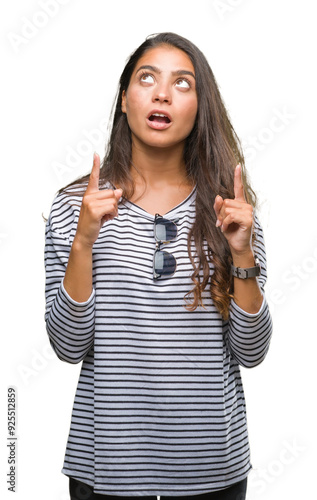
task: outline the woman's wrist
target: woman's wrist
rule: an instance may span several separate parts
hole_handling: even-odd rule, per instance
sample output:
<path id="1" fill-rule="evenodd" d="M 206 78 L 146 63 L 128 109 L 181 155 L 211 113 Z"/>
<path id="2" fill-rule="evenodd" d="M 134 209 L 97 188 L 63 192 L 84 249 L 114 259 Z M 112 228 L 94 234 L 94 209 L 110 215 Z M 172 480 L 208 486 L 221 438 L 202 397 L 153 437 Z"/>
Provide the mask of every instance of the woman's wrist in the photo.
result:
<path id="1" fill-rule="evenodd" d="M 238 252 L 231 250 L 232 260 L 232 262 L 235 267 L 239 267 L 246 268 L 253 267 L 255 264 L 255 259 L 253 251 L 251 247 L 244 251 Z"/>
<path id="2" fill-rule="evenodd" d="M 73 241 L 72 247 L 72 251 L 79 253 L 91 254 L 92 253 L 93 245 L 89 242 L 88 242 L 83 238 L 76 234 Z"/>

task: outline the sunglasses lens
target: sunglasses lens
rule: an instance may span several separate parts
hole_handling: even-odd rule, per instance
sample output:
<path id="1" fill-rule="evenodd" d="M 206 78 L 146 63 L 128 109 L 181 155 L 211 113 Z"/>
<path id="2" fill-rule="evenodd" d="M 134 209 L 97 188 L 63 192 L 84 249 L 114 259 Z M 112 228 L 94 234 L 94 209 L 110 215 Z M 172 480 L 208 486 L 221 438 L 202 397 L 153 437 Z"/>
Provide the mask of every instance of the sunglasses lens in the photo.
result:
<path id="1" fill-rule="evenodd" d="M 176 269 L 176 262 L 175 257 L 171 254 L 170 253 L 159 250 L 155 252 L 154 259 L 154 270 L 156 274 L 161 276 L 166 275 L 173 275 Z"/>
<path id="2" fill-rule="evenodd" d="M 167 242 L 172 240 L 176 238 L 177 234 L 177 228 L 175 224 L 175 223 L 163 218 L 161 218 L 155 222 L 155 235 L 156 239 L 162 242 Z"/>
<path id="3" fill-rule="evenodd" d="M 162 276 L 168 276 L 173 275 L 175 271 L 177 266 L 175 257 L 171 253 L 160 250 L 160 244 L 168 243 L 176 238 L 177 234 L 177 227 L 175 223 L 156 214 L 154 224 L 154 235 L 157 242 L 157 247 L 154 254 L 153 270 L 153 274 L 154 280 Z"/>

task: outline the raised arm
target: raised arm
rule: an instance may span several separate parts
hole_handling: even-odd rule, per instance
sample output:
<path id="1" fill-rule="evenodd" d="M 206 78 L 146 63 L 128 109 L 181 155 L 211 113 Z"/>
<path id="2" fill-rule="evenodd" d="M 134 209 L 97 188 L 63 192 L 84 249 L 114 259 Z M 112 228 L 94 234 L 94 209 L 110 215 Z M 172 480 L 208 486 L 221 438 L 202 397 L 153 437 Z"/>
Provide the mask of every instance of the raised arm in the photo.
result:
<path id="1" fill-rule="evenodd" d="M 46 228 L 45 262 L 46 280 L 46 311 L 45 315 L 47 330 L 52 346 L 60 359 L 73 363 L 81 361 L 91 349 L 94 339 L 94 310 L 95 304 L 92 280 L 92 269 L 93 265 L 92 254 L 93 245 L 103 224 L 117 215 L 117 208 L 118 200 L 122 194 L 121 190 L 99 190 L 99 177 L 100 161 L 98 155 L 94 155 L 94 162 L 88 185 L 81 204 L 81 199 L 69 193 L 60 194 L 54 202 Z"/>
<path id="2" fill-rule="evenodd" d="M 226 338 L 230 349 L 236 359 L 241 365 L 249 368 L 257 365 L 262 362 L 266 355 L 268 350 L 272 332 L 272 320 L 264 293 L 264 287 L 266 280 L 266 258 L 264 240 L 262 229 L 253 213 L 252 207 L 245 200 L 241 175 L 241 169 L 239 165 L 235 172 L 235 200 L 223 200 L 219 195 L 216 199 L 214 207 L 217 217 L 217 224 L 221 229 L 228 241 L 231 250 L 234 267 L 249 268 L 255 266 L 255 256 L 259 259 L 261 267 L 261 273 L 259 277 L 253 277 L 244 279 L 234 277 L 234 292 L 231 306 Z M 252 235 L 254 231 L 256 238 L 253 245 L 252 241 Z"/>

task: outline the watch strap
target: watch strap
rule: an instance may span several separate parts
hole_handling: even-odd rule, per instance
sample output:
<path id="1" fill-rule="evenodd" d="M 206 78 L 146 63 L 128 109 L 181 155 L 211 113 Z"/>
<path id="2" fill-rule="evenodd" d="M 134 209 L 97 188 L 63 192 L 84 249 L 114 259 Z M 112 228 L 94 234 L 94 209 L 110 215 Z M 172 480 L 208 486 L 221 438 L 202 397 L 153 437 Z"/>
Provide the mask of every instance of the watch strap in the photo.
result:
<path id="1" fill-rule="evenodd" d="M 233 265 L 231 267 L 231 272 L 234 277 L 241 279 L 246 279 L 259 276 L 261 272 L 261 269 L 259 260 L 256 257 L 255 262 L 256 265 L 254 267 L 246 268 L 237 267 Z"/>

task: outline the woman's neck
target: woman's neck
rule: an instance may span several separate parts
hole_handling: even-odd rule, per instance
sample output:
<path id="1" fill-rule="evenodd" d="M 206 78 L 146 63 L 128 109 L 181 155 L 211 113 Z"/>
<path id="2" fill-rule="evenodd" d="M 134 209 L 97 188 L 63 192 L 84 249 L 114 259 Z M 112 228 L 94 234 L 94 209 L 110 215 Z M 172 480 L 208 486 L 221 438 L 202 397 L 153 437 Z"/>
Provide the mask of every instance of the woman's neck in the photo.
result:
<path id="1" fill-rule="evenodd" d="M 188 197 L 194 186 L 187 174 L 185 163 L 183 157 L 183 148 L 158 148 L 154 149 L 140 148 L 132 148 L 132 163 L 131 172 L 134 182 L 134 193 L 130 200 L 151 214 L 159 213 L 163 215 L 178 205 Z"/>
<path id="2" fill-rule="evenodd" d="M 136 185 L 144 184 L 149 188 L 158 188 L 165 185 L 173 185 L 186 184 L 190 183 L 187 174 L 185 163 L 183 157 L 183 147 L 181 144 L 180 147 L 166 148 L 132 148 L 132 166 L 131 173 Z"/>

